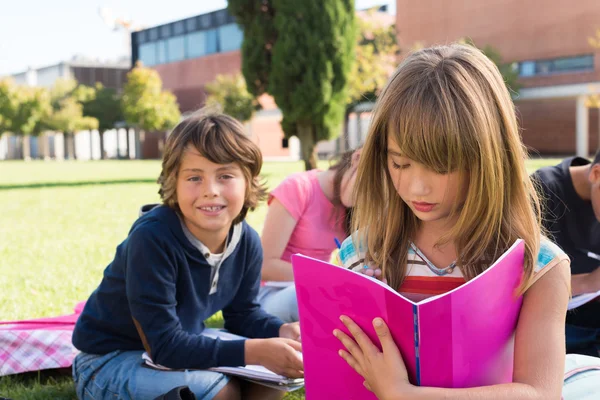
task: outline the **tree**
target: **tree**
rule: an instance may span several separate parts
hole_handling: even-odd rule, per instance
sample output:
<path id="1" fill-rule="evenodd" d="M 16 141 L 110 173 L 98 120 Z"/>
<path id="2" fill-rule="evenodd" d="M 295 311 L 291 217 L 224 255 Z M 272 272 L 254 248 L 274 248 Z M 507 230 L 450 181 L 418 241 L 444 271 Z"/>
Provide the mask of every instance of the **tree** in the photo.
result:
<path id="1" fill-rule="evenodd" d="M 241 74 L 235 75 L 218 75 L 214 81 L 204 86 L 208 96 L 206 104 L 210 106 L 219 106 L 223 112 L 237 119 L 243 123 L 251 119 L 254 113 L 260 106 L 253 95 L 248 92 L 245 80 Z"/>
<path id="2" fill-rule="evenodd" d="M 101 159 L 105 159 L 104 136 L 105 132 L 115 128 L 115 124 L 124 119 L 121 107 L 121 99 L 115 89 L 104 87 L 101 83 L 97 83 L 92 96 L 88 100 L 83 102 L 83 115 L 92 117 L 98 120 L 98 125 L 101 153 Z"/>
<path id="3" fill-rule="evenodd" d="M 131 126 L 136 127 L 136 146 L 139 146 L 139 133 L 137 129 L 148 131 L 162 131 L 170 129 L 179 121 L 181 117 L 176 99 L 172 93 L 162 90 L 162 82 L 158 73 L 154 70 L 143 67 L 140 63 L 127 74 L 127 82 L 124 88 L 122 99 L 122 108 L 125 121 Z M 140 155 L 139 147 L 136 156 Z"/>
<path id="4" fill-rule="evenodd" d="M 242 48 L 243 66 L 242 70 L 250 91 L 256 96 L 266 92 L 272 95 L 283 114 L 282 127 L 286 137 L 297 136 L 300 140 L 305 169 L 317 168 L 314 150 L 317 141 L 329 139 L 338 132 L 343 119 L 347 96 L 347 79 L 354 59 L 355 31 L 355 21 L 354 2 L 350 0 L 306 0 L 301 2 L 290 0 L 278 0 L 255 2 L 248 2 L 244 0 L 229 0 L 229 9 L 245 32 Z"/>
<path id="5" fill-rule="evenodd" d="M 12 132 L 12 122 L 17 109 L 18 109 L 18 98 L 17 87 L 12 79 L 5 78 L 0 80 L 0 136 L 6 132 Z"/>
<path id="6" fill-rule="evenodd" d="M 23 159 L 30 159 L 30 148 L 29 135 L 37 135 L 41 132 L 40 125 L 40 121 L 49 113 L 50 109 L 49 96 L 45 89 L 32 87 L 20 86 L 15 85 L 13 81 L 8 79 L 0 80 L 0 133 L 9 132 L 22 137 Z"/>
<path id="7" fill-rule="evenodd" d="M 230 14 L 235 16 L 238 24 L 243 28 L 244 38 L 241 49 L 242 55 L 242 72 L 249 92 L 257 98 L 267 92 L 271 70 L 273 48 L 278 36 L 274 21 L 275 13 L 274 0 L 249 1 L 241 0 L 229 0 L 228 5 L 228 10 Z"/>
<path id="8" fill-rule="evenodd" d="M 93 89 L 84 85 L 80 85 L 73 79 L 58 79 L 54 84 L 50 91 L 52 112 L 48 119 L 46 124 L 48 128 L 63 133 L 64 140 L 63 145 L 65 158 L 73 159 L 76 158 L 74 138 L 75 133 L 82 130 L 92 130 L 98 128 L 98 119 L 83 115 L 83 103 L 87 101 L 93 96 Z"/>
<path id="9" fill-rule="evenodd" d="M 13 133 L 23 135 L 23 158 L 29 160 L 31 155 L 30 146 L 30 136 L 39 136 L 45 129 L 43 122 L 51 112 L 50 99 L 48 91 L 46 89 L 38 87 L 31 87 L 21 86 L 18 92 L 18 108 L 15 114 L 13 115 L 12 128 Z"/>
<path id="10" fill-rule="evenodd" d="M 397 57 L 400 51 L 397 42 L 395 25 L 382 23 L 377 17 L 377 12 L 375 8 L 361 13 L 357 19 L 358 32 L 355 48 L 355 61 L 349 76 L 348 95 L 344 121 L 344 148 L 348 148 L 348 124 L 349 116 L 355 106 L 361 103 L 375 101 L 380 92 L 397 66 Z"/>

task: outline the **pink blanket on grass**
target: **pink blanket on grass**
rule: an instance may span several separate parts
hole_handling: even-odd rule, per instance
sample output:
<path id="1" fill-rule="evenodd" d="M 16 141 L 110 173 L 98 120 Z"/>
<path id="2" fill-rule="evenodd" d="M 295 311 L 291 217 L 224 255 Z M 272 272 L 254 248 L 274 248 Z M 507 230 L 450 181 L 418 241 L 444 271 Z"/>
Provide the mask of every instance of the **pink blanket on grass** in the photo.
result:
<path id="1" fill-rule="evenodd" d="M 79 351 L 71 344 L 72 333 L 76 322 L 83 309 L 85 302 L 80 302 L 75 307 L 73 314 L 55 317 L 16 321 L 8 321 L 0 322 L 0 376 L 4 376 L 21 373 L 49 369 L 70 367 L 75 357 Z"/>

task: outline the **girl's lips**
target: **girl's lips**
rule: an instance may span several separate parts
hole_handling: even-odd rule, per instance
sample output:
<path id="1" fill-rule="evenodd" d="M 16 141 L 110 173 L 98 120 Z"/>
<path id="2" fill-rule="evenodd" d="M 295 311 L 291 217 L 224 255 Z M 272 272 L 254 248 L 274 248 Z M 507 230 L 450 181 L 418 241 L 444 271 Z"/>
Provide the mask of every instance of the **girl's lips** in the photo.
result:
<path id="1" fill-rule="evenodd" d="M 436 205 L 432 203 L 416 202 L 412 202 L 413 206 L 417 211 L 424 212 L 430 212 L 435 206 Z"/>

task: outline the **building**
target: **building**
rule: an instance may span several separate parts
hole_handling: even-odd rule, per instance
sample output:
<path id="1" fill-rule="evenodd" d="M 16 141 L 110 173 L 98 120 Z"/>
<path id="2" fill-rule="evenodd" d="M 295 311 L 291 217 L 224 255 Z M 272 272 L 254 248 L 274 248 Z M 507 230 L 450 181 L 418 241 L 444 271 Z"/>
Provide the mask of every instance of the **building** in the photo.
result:
<path id="1" fill-rule="evenodd" d="M 396 20 L 400 49 L 405 50 L 420 46 L 449 43 L 462 38 L 471 38 L 478 47 L 492 46 L 501 54 L 504 62 L 511 63 L 518 70 L 522 87 L 515 101 L 523 130 L 523 138 L 526 145 L 541 154 L 570 154 L 587 155 L 595 152 L 599 145 L 600 130 L 598 109 L 585 107 L 589 94 L 600 93 L 600 49 L 592 48 L 588 39 L 593 36 L 600 27 L 600 3 L 596 0 L 583 0 L 572 2 L 557 0 L 532 0 L 524 2 L 515 0 L 466 0 L 458 3 L 454 2 L 397 0 Z"/>
<path id="2" fill-rule="evenodd" d="M 121 91 L 126 81 L 126 76 L 130 69 L 130 59 L 111 62 L 102 62 L 80 57 L 75 57 L 70 61 L 61 62 L 57 64 L 39 68 L 30 68 L 23 72 L 14 74 L 10 77 L 19 85 L 34 86 L 49 88 L 59 79 L 75 79 L 78 83 L 89 86 L 93 86 L 97 83 L 101 83 L 106 87 Z M 65 158 L 65 152 L 64 136 L 60 134 L 46 133 L 38 137 L 30 137 L 30 148 L 31 158 Z M 77 159 L 99 159 L 101 155 L 99 133 L 95 131 L 83 131 L 76 134 L 74 140 L 74 151 Z M 125 156 L 123 153 L 127 147 L 127 140 L 131 141 L 129 148 L 135 148 L 133 137 L 124 129 L 115 129 L 105 133 L 104 138 L 105 151 L 109 157 Z M 22 147 L 21 138 L 13 135 L 1 135 L 0 140 L 0 159 L 22 159 Z"/>
<path id="3" fill-rule="evenodd" d="M 126 75 L 130 68 L 128 59 L 120 62 L 110 62 L 101 63 L 96 61 L 79 58 L 74 58 L 72 61 L 59 63 L 55 65 L 48 66 L 40 68 L 31 68 L 26 71 L 11 75 L 16 84 L 31 86 L 51 87 L 57 79 L 74 79 L 81 84 L 90 86 L 94 86 L 97 82 L 101 83 L 106 87 L 121 90 L 126 80 Z"/>
<path id="4" fill-rule="evenodd" d="M 243 38 L 243 33 L 226 9 L 220 10 L 149 28 L 132 33 L 132 65 L 139 61 L 145 66 L 153 68 L 160 74 L 164 88 L 174 93 L 177 98 L 182 114 L 191 113 L 204 105 L 206 96 L 204 85 L 212 81 L 220 74 L 235 74 L 241 72 L 241 54 L 240 49 Z M 293 139 L 286 143 L 280 126 L 281 114 L 270 96 L 262 96 L 259 100 L 263 109 L 258 112 L 253 119 L 246 124 L 248 132 L 260 147 L 266 160 L 299 160 L 300 150 L 298 141 Z"/>

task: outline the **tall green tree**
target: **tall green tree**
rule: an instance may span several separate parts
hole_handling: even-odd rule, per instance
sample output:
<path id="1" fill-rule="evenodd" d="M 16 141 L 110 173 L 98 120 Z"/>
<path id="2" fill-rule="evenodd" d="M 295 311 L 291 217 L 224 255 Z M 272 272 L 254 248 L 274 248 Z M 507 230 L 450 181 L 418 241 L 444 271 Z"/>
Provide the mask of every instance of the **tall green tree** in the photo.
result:
<path id="1" fill-rule="evenodd" d="M 253 95 L 248 92 L 245 80 L 241 74 L 233 75 L 217 75 L 216 80 L 204 86 L 208 96 L 205 104 L 211 106 L 217 106 L 221 108 L 223 112 L 243 122 L 250 120 L 255 112 L 261 107 Z"/>
<path id="2" fill-rule="evenodd" d="M 165 131 L 170 129 L 176 125 L 180 120 L 181 116 L 175 96 L 171 93 L 162 89 L 162 82 L 158 73 L 154 70 L 143 67 L 140 63 L 127 74 L 127 82 L 124 88 L 122 99 L 122 108 L 125 120 L 129 125 L 136 128 L 136 156 L 139 157 L 140 153 L 140 139 L 139 130 L 148 131 Z"/>
<path id="3" fill-rule="evenodd" d="M 101 159 L 105 159 L 104 135 L 106 131 L 114 129 L 116 123 L 124 120 L 123 113 L 121 107 L 121 98 L 115 89 L 104 87 L 101 83 L 97 83 L 94 89 L 93 94 L 90 98 L 83 102 L 83 115 L 92 117 L 98 120 L 98 128 L 100 141 L 101 155 Z"/>
<path id="4" fill-rule="evenodd" d="M 256 97 L 266 93 L 268 88 L 272 66 L 272 51 L 278 36 L 278 32 L 274 23 L 275 13 L 274 0 L 249 1 L 241 0 L 229 0 L 228 5 L 228 10 L 230 14 L 235 16 L 238 24 L 244 29 L 244 39 L 241 47 L 242 57 L 242 72 L 247 84 L 248 91 Z"/>
<path id="5" fill-rule="evenodd" d="M 355 31 L 355 21 L 354 2 L 350 0 L 307 0 L 299 2 L 292 0 L 278 0 L 255 2 L 240 0 L 229 0 L 229 9 L 244 30 L 243 58 L 249 57 L 249 61 L 244 61 L 243 72 L 250 91 L 259 96 L 263 90 L 272 95 L 283 114 L 282 127 L 286 137 L 296 136 L 300 139 L 302 154 L 306 169 L 316 168 L 314 149 L 317 141 L 329 139 L 340 131 L 347 99 L 347 80 L 354 59 Z M 259 3 L 250 6 L 242 3 Z"/>

